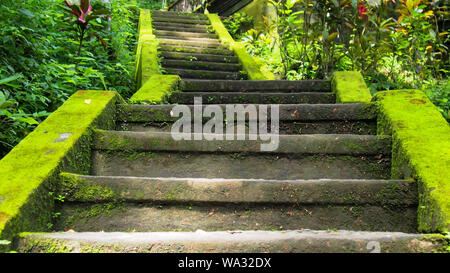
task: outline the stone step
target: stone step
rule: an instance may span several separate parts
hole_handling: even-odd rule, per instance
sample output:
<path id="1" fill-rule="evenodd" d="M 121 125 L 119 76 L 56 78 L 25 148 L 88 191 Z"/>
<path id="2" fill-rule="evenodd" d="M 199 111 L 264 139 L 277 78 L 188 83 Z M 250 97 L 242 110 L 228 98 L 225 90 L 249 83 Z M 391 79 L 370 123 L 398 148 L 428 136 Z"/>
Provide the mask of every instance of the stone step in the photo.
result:
<path id="1" fill-rule="evenodd" d="M 195 60 L 190 61 L 182 60 L 173 60 L 163 59 L 161 63 L 163 67 L 168 68 L 177 68 L 205 70 L 224 71 L 228 71 L 237 72 L 241 70 L 241 66 L 238 64 L 233 64 L 221 62 L 206 62 Z"/>
<path id="2" fill-rule="evenodd" d="M 287 91 L 300 92 L 304 91 L 309 92 L 331 92 L 331 86 L 330 81 L 324 80 L 305 80 L 297 81 L 275 80 L 264 81 L 260 80 L 235 81 L 229 80 L 217 80 L 213 81 L 197 80 L 181 80 L 180 87 L 183 91 L 224 92 L 229 92 L 236 91 L 243 92 L 256 91 L 261 92 L 265 90 L 272 92 L 280 91 L 285 92 Z"/>
<path id="3" fill-rule="evenodd" d="M 169 178 L 142 178 L 132 177 L 82 176 L 64 173 L 60 195 L 65 196 L 64 206 L 60 209 L 61 215 L 55 226 L 55 230 L 100 231 L 193 231 L 200 229 L 212 231 L 240 229 L 245 230 L 257 229 L 268 230 L 289 229 L 312 228 L 317 229 L 340 228 L 344 229 L 397 231 L 412 232 L 416 229 L 417 189 L 415 183 L 404 181 L 368 180 L 268 180 Z M 103 212 L 92 216 L 93 211 Z"/>
<path id="4" fill-rule="evenodd" d="M 279 120 L 312 122 L 321 121 L 348 121 L 371 120 L 375 120 L 377 116 L 377 109 L 375 104 L 354 103 L 350 104 L 283 104 L 279 105 Z M 142 105 L 122 104 L 118 106 L 117 120 L 127 122 L 170 122 L 179 119 L 172 117 L 170 113 L 175 105 Z M 227 104 L 219 104 L 218 106 L 222 108 L 225 114 Z M 187 105 L 193 114 L 194 105 Z M 255 105 L 255 107 L 258 112 L 263 105 Z M 271 105 L 266 106 L 269 113 Z M 243 105 L 245 109 L 248 105 Z M 206 106 L 202 106 L 203 111 Z"/>
<path id="5" fill-rule="evenodd" d="M 215 204 L 226 203 L 261 204 L 328 205 L 366 205 L 389 206 L 417 206 L 417 185 L 413 181 L 399 180 L 332 179 L 310 180 L 275 180 L 253 179 L 216 179 L 194 178 L 160 178 L 116 176 L 93 176 L 68 173 L 61 173 L 62 185 L 61 189 L 67 202 L 112 202 L 119 199 L 126 202 L 144 203 L 161 202 L 167 204 L 187 203 L 192 204 L 211 203 Z M 85 196 L 84 191 L 88 188 L 107 189 L 112 194 L 104 195 L 98 194 Z M 67 181 L 76 181 L 76 187 L 72 184 L 67 184 Z"/>
<path id="6" fill-rule="evenodd" d="M 365 121 L 308 121 L 304 122 L 298 121 L 279 121 L 279 133 L 285 135 L 314 134 L 346 134 L 369 135 L 376 135 L 377 131 L 377 125 L 375 120 L 369 120 Z M 147 132 L 170 132 L 173 124 L 166 122 L 118 122 L 116 130 L 124 131 Z M 245 131 L 246 135 L 249 131 L 249 125 L 245 124 Z M 192 123 L 190 128 L 194 128 L 194 124 Z M 203 121 L 204 125 L 207 121 Z"/>
<path id="7" fill-rule="evenodd" d="M 160 36 L 179 37 L 187 37 L 191 38 L 195 37 L 200 38 L 206 38 L 217 39 L 218 37 L 216 34 L 212 33 L 205 33 L 193 32 L 175 31 L 171 31 L 157 30 L 153 32 L 156 36 Z"/>
<path id="8" fill-rule="evenodd" d="M 205 14 L 195 13 L 180 13 L 174 12 L 156 11 L 152 11 L 152 16 L 155 17 L 175 18 L 184 19 L 198 19 L 207 20 L 208 18 Z"/>
<path id="9" fill-rule="evenodd" d="M 203 70 L 180 69 L 169 68 L 165 68 L 165 74 L 175 75 L 179 75 L 182 78 L 187 78 L 210 79 L 228 79 L 235 80 L 244 79 L 247 77 L 246 76 L 238 72 L 217 71 Z"/>
<path id="10" fill-rule="evenodd" d="M 249 179 L 279 179 L 283 180 L 300 179 L 390 179 L 390 155 L 369 155 L 353 156 L 349 155 L 295 154 L 245 153 L 239 152 L 232 153 L 182 152 L 149 151 L 147 152 L 128 149 L 126 150 L 97 150 L 93 151 L 92 166 L 92 175 L 107 176 L 165 177 L 175 177 Z"/>
<path id="11" fill-rule="evenodd" d="M 194 41 L 188 40 L 168 39 L 160 39 L 159 42 L 160 45 L 165 45 L 163 46 L 170 45 L 187 46 L 191 47 L 206 48 L 212 48 L 225 49 L 220 43 L 220 42 L 214 40 L 212 41 Z"/>
<path id="12" fill-rule="evenodd" d="M 211 29 L 200 26 L 190 26 L 171 24 L 155 24 L 153 27 L 156 31 L 160 30 L 161 31 L 177 31 L 181 32 L 200 33 L 206 33 L 206 34 L 210 33 L 214 33 Z"/>
<path id="13" fill-rule="evenodd" d="M 153 31 L 173 31 L 190 33 L 209 34 L 214 34 L 214 33 L 207 29 L 201 27 L 199 28 L 194 27 L 194 28 L 185 27 L 175 26 L 169 26 L 159 25 L 155 25 L 154 28 L 155 30 Z"/>
<path id="14" fill-rule="evenodd" d="M 157 30 L 160 30 L 160 27 L 167 28 L 165 27 L 178 28 L 181 32 L 181 30 L 186 29 L 192 30 L 193 29 L 201 30 L 206 31 L 211 31 L 212 33 L 212 27 L 208 25 L 200 24 L 187 24 L 172 22 L 167 22 L 156 21 L 152 22 L 152 27 Z"/>
<path id="15" fill-rule="evenodd" d="M 226 49 L 219 49 L 205 48 L 193 47 L 170 45 L 160 45 L 160 50 L 164 57 L 167 55 L 173 58 L 184 58 L 193 59 L 197 58 L 197 60 L 217 62 L 223 62 L 221 61 L 227 62 L 227 58 L 236 62 L 239 60 L 234 56 L 234 52 Z"/>
<path id="16" fill-rule="evenodd" d="M 200 230 L 195 232 L 134 232 L 130 233 L 122 232 L 80 232 L 30 233 L 22 234 L 18 240 L 18 252 L 41 252 L 45 253 L 52 252 L 96 252 L 115 253 L 119 252 L 156 253 L 219 253 L 305 253 L 367 253 L 371 252 L 394 253 L 420 253 L 443 252 L 447 244 L 443 235 L 434 235 L 412 234 L 397 232 L 368 232 L 339 230 L 331 231 L 298 230 L 282 231 L 238 231 L 205 232 Z M 222 260 L 218 259 L 213 261 L 218 263 L 222 264 Z"/>
<path id="17" fill-rule="evenodd" d="M 417 232 L 417 207 L 383 207 L 376 205 L 349 205 L 329 204 L 324 206 L 316 205 L 267 204 L 263 205 L 241 204 L 187 204 L 143 203 L 82 203 L 68 202 L 59 210 L 61 214 L 54 226 L 55 230 L 96 231 L 120 231 L 124 232 L 135 231 L 139 232 L 188 231 L 195 231 L 199 229 L 207 231 L 250 230 L 328 229 L 340 229 L 374 231 L 390 231 Z"/>
<path id="18" fill-rule="evenodd" d="M 194 37 L 183 37 L 179 36 L 163 35 L 157 35 L 157 38 L 164 41 L 168 39 L 173 40 L 186 41 L 190 41 L 199 42 L 207 44 L 215 44 L 220 45 L 220 41 L 218 39 L 212 38 Z"/>
<path id="19" fill-rule="evenodd" d="M 279 134 L 350 134 L 375 135 L 377 131 L 376 120 L 376 106 L 373 104 L 309 104 L 287 105 L 282 105 L 279 105 Z M 173 122 L 179 118 L 171 117 L 170 113 L 175 105 L 118 105 L 120 110 L 118 116 L 117 130 L 150 132 L 170 132 Z M 226 105 L 217 105 L 222 108 L 225 114 Z M 188 105 L 190 110 L 193 114 L 193 105 Z M 261 105 L 257 105 L 255 110 L 259 111 Z M 211 118 L 204 118 L 203 122 L 205 123 Z M 268 113 L 270 113 L 270 105 L 268 105 Z M 248 124 L 246 124 L 246 132 L 248 132 Z M 206 106 L 202 106 L 203 112 Z"/>
<path id="20" fill-rule="evenodd" d="M 331 155 L 265 154 L 225 153 L 199 153 L 122 151 L 116 153 L 109 151 L 94 151 L 93 158 L 92 175 L 105 176 L 167 177 L 222 178 L 263 179 L 389 179 L 390 171 L 390 156 L 365 156 Z"/>
<path id="21" fill-rule="evenodd" d="M 153 16 L 152 19 L 152 24 L 158 22 L 163 22 L 176 23 L 188 25 L 194 24 L 195 25 L 204 25 L 208 26 L 210 25 L 210 21 L 207 19 L 201 19 L 177 17 L 167 17 Z"/>
<path id="22" fill-rule="evenodd" d="M 220 152 L 229 153 L 265 153 L 288 154 L 317 154 L 361 156 L 366 155 L 390 155 L 390 136 L 359 135 L 341 134 L 343 135 L 330 134 L 318 135 L 278 135 L 279 145 L 275 150 L 269 151 L 261 151 L 261 145 L 269 142 L 259 139 L 257 135 L 244 135 L 242 140 L 232 140 L 240 136 L 230 135 L 221 136 L 225 140 L 207 140 L 219 136 L 215 134 L 188 134 L 192 140 L 175 140 L 176 133 L 156 132 L 105 131 L 103 130 L 95 130 L 93 137 L 93 147 L 98 150 L 117 151 L 163 151 L 186 152 L 199 152 L 216 153 Z M 257 140 L 248 140 L 253 136 Z"/>
<path id="23" fill-rule="evenodd" d="M 194 104 L 194 97 L 202 97 L 204 104 L 266 104 L 321 104 L 332 103 L 336 101 L 336 97 L 334 93 L 312 92 L 290 93 L 273 93 L 263 92 L 264 93 L 255 92 L 181 92 L 172 94 L 169 100 L 171 103 L 188 104 Z"/>

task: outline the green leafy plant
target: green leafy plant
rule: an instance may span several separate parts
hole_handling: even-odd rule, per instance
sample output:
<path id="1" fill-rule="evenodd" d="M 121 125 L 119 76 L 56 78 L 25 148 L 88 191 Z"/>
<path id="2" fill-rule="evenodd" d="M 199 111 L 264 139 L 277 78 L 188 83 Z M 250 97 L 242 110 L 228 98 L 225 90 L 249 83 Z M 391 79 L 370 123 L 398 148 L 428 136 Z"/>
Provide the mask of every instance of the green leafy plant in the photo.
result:
<path id="1" fill-rule="evenodd" d="M 244 33 L 253 27 L 254 22 L 253 17 L 250 16 L 243 12 L 241 13 L 236 13 L 232 15 L 229 17 L 223 19 L 224 26 L 225 26 L 230 34 L 233 38 L 233 39 L 237 39 L 241 38 L 242 34 Z"/>
<path id="2" fill-rule="evenodd" d="M 411 88 L 423 89 L 448 120 L 448 74 L 450 65 L 448 53 L 449 33 L 446 23 L 449 14 L 445 1 L 414 0 L 382 1 L 350 0 L 274 0 L 269 2 L 274 7 L 277 16 L 265 19 L 266 31 L 250 30 L 240 38 L 249 53 L 260 58 L 267 63 L 272 72 L 283 78 L 292 80 L 329 78 L 334 70 L 357 70 L 362 72 L 373 94 L 379 90 Z"/>
<path id="3" fill-rule="evenodd" d="M 115 90 L 127 99 L 135 92 L 134 71 L 134 58 L 137 33 L 138 7 L 127 0 L 116 0 L 109 3 L 101 1 L 91 1 L 92 10 L 109 9 L 111 17 L 102 16 L 90 21 L 83 43 L 80 56 L 76 55 L 79 48 L 79 38 L 73 31 L 74 22 L 61 7 L 64 3 L 60 0 L 1 0 L 0 5 L 0 83 L 0 158 L 15 146 L 41 122 L 62 104 L 71 95 L 78 90 Z M 99 39 L 93 33 L 98 34 L 104 41 L 106 47 L 99 46 Z"/>

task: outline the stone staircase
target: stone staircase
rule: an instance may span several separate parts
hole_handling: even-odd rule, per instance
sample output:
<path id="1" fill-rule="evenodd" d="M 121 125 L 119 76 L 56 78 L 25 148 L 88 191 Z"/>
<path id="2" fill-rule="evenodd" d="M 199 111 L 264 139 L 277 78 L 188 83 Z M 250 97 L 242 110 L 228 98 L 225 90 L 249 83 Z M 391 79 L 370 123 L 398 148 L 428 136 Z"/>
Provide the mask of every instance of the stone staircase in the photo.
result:
<path id="1" fill-rule="evenodd" d="M 241 68 L 233 52 L 225 48 L 220 42 L 217 35 L 213 33 L 208 18 L 202 14 L 189 15 L 172 12 L 167 12 L 153 11 L 152 16 L 152 23 L 155 30 L 154 33 L 159 40 L 161 54 L 164 58 L 162 62 L 163 71 L 167 74 L 175 74 L 187 79 L 212 79 L 233 80 L 246 79 L 246 75 L 240 72 Z"/>
<path id="2" fill-rule="evenodd" d="M 181 75 L 180 91 L 169 98 L 172 103 L 192 105 L 195 97 L 202 96 L 204 104 L 216 103 L 223 109 L 231 103 L 255 104 L 258 109 L 263 104 L 279 104 L 280 141 L 278 149 L 272 152 L 260 152 L 259 140 L 222 141 L 218 140 L 173 141 L 170 132 L 171 125 L 176 119 L 171 116 L 173 105 L 119 105 L 117 115 L 117 127 L 115 131 L 95 130 L 92 141 L 92 169 L 90 175 L 61 174 L 62 193 L 66 200 L 61 204 L 54 228 L 58 232 L 24 236 L 19 242 L 19 250 L 26 252 L 49 251 L 49 248 L 75 252 L 343 252 L 431 252 L 439 249 L 439 243 L 417 233 L 417 185 L 411 181 L 390 179 L 390 137 L 376 136 L 376 106 L 364 104 L 336 104 L 328 81 L 241 81 L 236 79 L 243 77 L 236 56 L 220 45 L 215 34 L 208 32 L 208 24 L 204 16 L 172 13 L 153 12 L 153 21 L 160 43 L 164 69 L 169 74 Z"/>

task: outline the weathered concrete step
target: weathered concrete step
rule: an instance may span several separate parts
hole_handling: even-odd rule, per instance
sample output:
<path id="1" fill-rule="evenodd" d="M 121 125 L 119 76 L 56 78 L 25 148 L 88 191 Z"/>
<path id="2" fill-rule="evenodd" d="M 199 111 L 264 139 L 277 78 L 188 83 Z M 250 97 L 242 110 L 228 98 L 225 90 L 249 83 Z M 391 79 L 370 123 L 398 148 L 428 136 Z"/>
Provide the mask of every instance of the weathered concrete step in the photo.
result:
<path id="1" fill-rule="evenodd" d="M 181 31 L 185 29 L 189 29 L 189 31 L 192 31 L 193 29 L 212 32 L 212 27 L 207 25 L 199 24 L 188 24 L 169 22 L 162 22 L 154 21 L 156 22 L 152 22 L 152 27 L 157 30 L 160 30 L 160 28 L 167 28 L 165 27 L 177 28 Z"/>
<path id="2" fill-rule="evenodd" d="M 158 22 L 162 22 L 177 23 L 188 25 L 194 24 L 195 25 L 210 25 L 210 23 L 208 19 L 197 19 L 193 18 L 173 17 L 167 17 L 153 16 L 152 19 L 152 23 Z"/>
<path id="3" fill-rule="evenodd" d="M 234 56 L 234 52 L 226 49 L 215 49 L 207 48 L 191 47 L 171 45 L 161 45 L 160 48 L 164 57 L 176 58 L 192 60 L 196 60 L 218 62 L 238 62 L 238 58 Z"/>
<path id="4" fill-rule="evenodd" d="M 171 24 L 169 25 L 157 25 L 153 26 L 156 32 L 157 31 L 173 31 L 184 32 L 195 33 L 206 34 L 213 33 L 210 29 L 202 27 L 193 27 L 179 26 Z"/>
<path id="5" fill-rule="evenodd" d="M 171 204 L 157 203 L 153 204 L 125 203 L 83 203 L 67 202 L 60 210 L 61 215 L 54 226 L 55 230 L 98 231 L 141 231 L 194 231 L 199 229 L 209 231 L 246 230 L 332 229 L 341 229 L 375 231 L 391 231 L 416 232 L 417 226 L 416 207 L 385 207 L 369 205 L 337 205 L 331 204 L 323 206 L 316 205 L 268 204 L 264 205 L 226 204 L 206 204 L 202 205 L 190 204 Z M 98 215 L 92 215 L 93 211 L 97 211 Z"/>
<path id="6" fill-rule="evenodd" d="M 199 42 L 207 44 L 215 44 L 220 45 L 220 41 L 218 39 L 212 38 L 193 37 L 182 37 L 178 36 L 162 35 L 157 35 L 157 38 L 161 40 L 172 39 L 170 40 L 189 41 Z"/>
<path id="7" fill-rule="evenodd" d="M 105 131 L 100 130 L 95 130 L 93 141 L 94 148 L 98 150 L 119 151 L 170 151 L 197 152 L 258 153 L 270 152 L 268 153 L 313 154 L 365 155 L 377 155 L 381 154 L 386 155 L 390 154 L 391 144 L 390 136 L 359 135 L 334 135 L 330 134 L 322 135 L 278 135 L 279 145 L 274 150 L 268 151 L 261 151 L 262 144 L 269 144 L 271 139 L 266 141 L 259 139 L 257 135 L 253 135 L 256 140 L 248 140 L 252 135 L 243 136 L 243 140 L 207 140 L 216 137 L 236 139 L 240 136 L 232 135 L 203 134 L 189 134 L 192 140 L 175 140 L 175 135 L 182 135 L 178 133 L 154 132 Z M 198 137 L 200 140 L 192 141 Z"/>
<path id="8" fill-rule="evenodd" d="M 312 92 L 290 93 L 272 93 L 266 92 L 262 93 L 254 92 L 183 92 L 176 92 L 178 93 L 173 93 L 169 100 L 171 103 L 188 104 L 194 104 L 194 97 L 202 97 L 204 104 L 324 104 L 336 102 L 336 97 L 334 93 Z"/>
<path id="9" fill-rule="evenodd" d="M 377 109 L 375 104 L 354 103 L 350 104 L 279 104 L 279 120 L 302 121 L 345 121 L 368 120 L 375 120 L 377 116 Z M 117 117 L 119 121 L 132 122 L 159 122 L 174 121 L 178 119 L 171 116 L 171 111 L 175 105 L 142 105 L 122 104 L 118 106 L 118 112 Z M 218 106 L 222 108 L 224 113 L 226 113 L 227 104 L 219 104 Z M 258 113 L 263 105 L 253 105 Z M 269 114 L 271 110 L 271 105 L 264 105 Z M 193 114 L 194 105 L 187 105 L 190 109 Z M 203 105 L 202 111 L 208 106 Z M 243 105 L 244 109 L 250 105 Z"/>
<path id="10" fill-rule="evenodd" d="M 377 155 L 365 156 L 333 155 L 312 154 L 314 155 L 296 154 L 241 153 L 209 153 L 187 152 L 144 152 L 128 150 L 124 151 L 94 151 L 92 160 L 92 175 L 107 176 L 167 177 L 219 178 L 260 179 L 278 179 L 282 180 L 303 179 L 390 179 L 390 156 Z"/>
<path id="11" fill-rule="evenodd" d="M 160 39 L 159 45 L 170 45 L 187 46 L 191 47 L 208 48 L 213 48 L 226 49 L 219 43 L 221 42 L 213 40 L 211 41 L 199 41 L 187 40 L 171 39 L 163 38 L 165 39 Z"/>
<path id="12" fill-rule="evenodd" d="M 208 19 L 206 15 L 199 13 L 181 13 L 175 12 L 157 11 L 152 11 L 152 16 L 157 17 L 175 18 L 186 19 L 201 19 L 206 20 Z"/>
<path id="13" fill-rule="evenodd" d="M 330 92 L 331 88 L 330 81 L 324 80 L 313 80 L 291 81 L 282 80 L 262 81 L 249 80 L 245 81 L 215 80 L 217 81 L 189 80 L 183 80 L 180 84 L 180 88 L 184 91 L 198 91 L 223 92 L 240 91 L 240 92 L 269 90 L 273 92 L 278 91 L 284 92 L 289 91 L 302 92 L 300 91 L 315 92 Z"/>
<path id="14" fill-rule="evenodd" d="M 194 38 L 192 37 L 201 38 L 207 38 L 216 39 L 218 38 L 217 34 L 211 33 L 188 32 L 180 31 L 171 31 L 157 30 L 153 33 L 157 36 L 162 36 L 179 37 L 183 37 Z"/>
<path id="15" fill-rule="evenodd" d="M 312 134 L 346 134 L 369 135 L 376 135 L 377 131 L 377 125 L 375 120 L 366 120 L 362 121 L 358 120 L 351 121 L 347 120 L 337 121 L 307 121 L 303 122 L 299 121 L 285 121 L 281 120 L 279 123 L 279 133 L 285 135 Z M 150 132 L 170 132 L 172 127 L 173 123 L 166 122 L 118 122 L 116 130 L 125 131 Z M 246 134 L 250 131 L 247 123 L 244 130 Z M 192 123 L 190 128 L 194 128 L 194 124 Z M 204 124 L 209 120 L 204 120 L 203 123 Z"/>
<path id="16" fill-rule="evenodd" d="M 92 176 L 67 173 L 61 173 L 61 192 L 65 197 L 65 201 L 72 202 L 111 202 L 119 199 L 126 202 L 152 202 L 196 204 L 203 203 L 215 204 L 224 203 L 261 204 L 355 205 L 404 206 L 416 206 L 418 196 L 416 182 L 401 180 L 365 180 L 357 179 L 353 180 L 335 179 L 309 180 L 275 180 L 253 179 L 216 179 L 194 178 L 160 178 L 113 176 Z M 98 194 L 88 195 L 84 194 L 87 189 L 102 189 L 110 193 L 106 195 Z"/>
<path id="17" fill-rule="evenodd" d="M 241 65 L 237 64 L 233 64 L 221 62 L 207 62 L 195 60 L 190 61 L 182 60 L 171 60 L 165 59 L 161 62 L 163 67 L 176 68 L 194 69 L 203 70 L 228 71 L 237 72 L 241 70 Z"/>
<path id="18" fill-rule="evenodd" d="M 195 61 L 218 62 L 238 64 L 238 58 L 234 56 L 208 54 L 196 53 L 191 52 L 202 52 L 202 49 L 194 48 L 184 48 L 181 50 L 187 50 L 187 52 L 177 52 L 161 51 L 161 55 L 166 59 L 182 60 Z M 209 50 L 211 49 L 206 49 Z M 224 52 L 219 52 L 222 53 Z"/>
<path id="19" fill-rule="evenodd" d="M 247 75 L 237 72 L 220 71 L 202 70 L 182 69 L 166 68 L 165 68 L 166 75 L 167 74 L 174 75 L 178 75 L 183 78 L 187 78 L 208 79 L 227 79 L 234 80 L 245 79 Z"/>
<path id="20" fill-rule="evenodd" d="M 113 232 L 70 232 L 27 234 L 23 234 L 18 241 L 18 252 L 94 252 L 104 252 L 115 253 L 119 252 L 158 253 L 205 253 L 209 252 L 240 253 L 364 253 L 374 252 L 391 253 L 420 253 L 443 252 L 447 245 L 444 236 L 440 235 L 406 234 L 408 233 L 391 232 L 330 231 L 294 230 L 288 231 L 252 231 L 196 232 L 135 232 L 131 233 Z"/>

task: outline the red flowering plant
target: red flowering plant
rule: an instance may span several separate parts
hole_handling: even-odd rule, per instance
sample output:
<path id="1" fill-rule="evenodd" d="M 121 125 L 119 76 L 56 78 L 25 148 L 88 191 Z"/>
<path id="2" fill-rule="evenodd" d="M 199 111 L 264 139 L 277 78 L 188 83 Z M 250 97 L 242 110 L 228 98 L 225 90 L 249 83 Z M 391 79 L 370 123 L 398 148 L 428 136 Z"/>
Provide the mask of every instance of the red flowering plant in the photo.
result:
<path id="1" fill-rule="evenodd" d="M 362 1 L 358 3 L 358 11 L 362 20 L 363 19 L 367 16 L 366 15 L 367 10 L 366 6 L 365 6 L 363 1 Z"/>
<path id="2" fill-rule="evenodd" d="M 75 16 L 74 22 L 76 25 L 77 33 L 78 31 L 79 43 L 78 56 L 80 55 L 83 42 L 86 33 L 89 28 L 89 24 L 91 20 L 106 16 L 110 13 L 108 9 L 98 9 L 94 10 L 89 0 L 65 0 L 64 3 L 63 9 Z M 101 38 L 97 33 L 93 33 L 93 35 L 100 39 L 103 45 L 105 45 L 104 41 Z"/>

